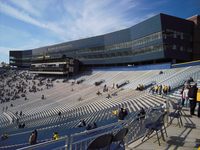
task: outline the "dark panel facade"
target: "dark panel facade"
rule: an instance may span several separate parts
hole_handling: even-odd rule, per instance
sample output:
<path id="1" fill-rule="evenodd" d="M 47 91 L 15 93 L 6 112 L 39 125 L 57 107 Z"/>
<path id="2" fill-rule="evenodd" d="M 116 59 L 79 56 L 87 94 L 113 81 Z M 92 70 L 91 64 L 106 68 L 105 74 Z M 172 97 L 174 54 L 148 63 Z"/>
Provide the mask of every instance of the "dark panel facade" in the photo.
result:
<path id="1" fill-rule="evenodd" d="M 187 19 L 189 20 L 193 22 L 194 22 L 193 37 L 193 60 L 199 60 L 200 58 L 200 15 L 197 15 L 193 16 Z"/>
<path id="2" fill-rule="evenodd" d="M 192 37 L 193 33 L 193 29 L 194 25 L 193 22 L 175 17 L 170 16 L 162 14 L 161 15 L 161 19 L 163 34 L 163 40 L 165 56 L 167 58 L 173 59 L 174 61 L 175 62 L 179 60 L 189 61 L 192 60 L 192 50 L 193 48 L 192 43 L 193 41 Z"/>
<path id="3" fill-rule="evenodd" d="M 10 65 L 13 65 L 17 67 L 21 67 L 23 65 L 22 62 L 22 52 L 24 51 L 10 51 L 9 54 L 9 61 Z"/>

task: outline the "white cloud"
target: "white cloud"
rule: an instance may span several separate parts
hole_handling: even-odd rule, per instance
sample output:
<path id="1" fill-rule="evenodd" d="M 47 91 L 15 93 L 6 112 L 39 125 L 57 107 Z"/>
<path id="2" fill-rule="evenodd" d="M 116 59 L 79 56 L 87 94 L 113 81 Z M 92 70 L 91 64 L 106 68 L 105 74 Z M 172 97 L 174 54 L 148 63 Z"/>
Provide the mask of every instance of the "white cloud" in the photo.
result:
<path id="1" fill-rule="evenodd" d="M 117 2 L 113 0 L 103 0 L 99 1 L 89 0 L 85 0 L 84 3 L 75 4 L 79 2 L 77 2 L 73 5 L 72 6 L 70 2 L 64 4 L 64 6 L 68 15 L 76 19 L 68 20 L 62 20 L 67 22 L 66 25 L 68 30 L 65 34 L 72 39 L 82 38 L 84 37 L 102 34 L 109 32 L 110 32 L 131 26 L 131 24 L 136 23 L 135 20 L 129 21 L 126 16 L 128 11 L 137 5 L 138 4 L 134 1 L 129 0 L 125 0 Z M 76 9 L 74 9 L 74 6 L 76 6 Z"/>
<path id="2" fill-rule="evenodd" d="M 0 2 L 0 12 L 4 13 L 19 20 L 24 21 L 24 22 L 32 24 L 37 26 L 42 27 L 44 28 L 46 26 L 35 19 L 30 16 L 31 15 L 24 13 L 26 12 L 20 11 L 19 10 L 14 8 L 14 7 L 8 5 L 2 2 Z"/>
<path id="3" fill-rule="evenodd" d="M 136 6 L 137 2 L 130 0 L 125 0 L 117 2 L 113 0 L 100 0 L 102 1 L 87 0 L 83 1 L 81 0 L 57 1 L 57 7 L 64 7 L 65 11 L 64 11 L 62 16 L 59 21 L 49 21 L 44 19 L 46 18 L 41 18 L 45 8 L 48 14 L 48 9 L 46 8 L 52 9 L 55 7 L 50 5 L 55 4 L 55 1 L 50 1 L 49 6 L 47 1 L 43 1 L 43 5 L 48 5 L 43 8 L 39 2 L 40 8 L 35 1 L 29 1 L 25 0 L 21 1 L 12 0 L 8 3 L 0 2 L 0 11 L 10 16 L 27 23 L 37 26 L 41 28 L 47 29 L 54 33 L 62 40 L 69 40 L 91 36 L 105 33 L 124 28 L 130 26 L 130 23 L 134 23 L 134 20 L 130 22 L 130 21 L 126 19 L 126 12 Z"/>
<path id="4" fill-rule="evenodd" d="M 47 29 L 54 32 L 58 34 L 58 35 L 63 33 L 63 30 L 55 24 L 50 22 L 45 21 L 43 22 L 39 20 L 36 19 L 36 15 L 35 18 L 29 15 L 30 14 L 24 11 L 19 10 L 5 3 L 1 2 L 0 3 L 0 12 L 4 13 L 10 16 L 27 23 L 37 26 L 42 28 Z"/>
<path id="5" fill-rule="evenodd" d="M 155 13 L 151 13 L 141 16 L 138 8 L 142 6 L 139 0 L 122 0 L 118 1 L 114 0 L 53 0 L 42 0 L 38 1 L 32 0 L 11 0 L 9 1 L 0 1 L 0 12 L 21 21 L 38 27 L 50 32 L 51 34 L 55 36 L 54 39 L 59 39 L 61 42 L 99 35 L 129 27 L 147 18 L 151 17 Z M 10 49 L 27 49 L 34 48 L 47 45 L 54 43 L 52 40 L 44 39 L 44 41 L 35 38 L 34 35 L 29 35 L 32 33 L 28 33 L 29 39 L 28 37 L 26 42 L 25 40 L 19 47 L 12 46 L 14 47 L 9 48 L 4 45 L 0 44 L 0 52 L 2 56 L 0 58 L 1 59 L 3 55 L 8 57 L 8 53 Z M 15 25 L 10 25 L 13 27 Z M 20 38 L 20 33 L 18 37 Z M 41 33 L 41 37 L 43 36 Z"/>
<path id="6" fill-rule="evenodd" d="M 25 11 L 26 11 L 30 14 L 34 16 L 38 16 L 38 17 L 42 15 L 39 11 L 36 10 L 30 2 L 30 0 L 10 0 L 10 2 L 11 2 L 16 6 L 24 10 Z"/>
<path id="7" fill-rule="evenodd" d="M 10 16 L 19 20 L 30 24 L 47 30 L 54 34 L 61 42 L 71 40 L 93 36 L 102 34 L 118 30 L 129 27 L 138 22 L 149 16 L 147 15 L 142 17 L 138 17 L 137 12 L 133 10 L 135 10 L 140 3 L 135 0 L 123 0 L 119 1 L 113 0 L 102 0 L 98 1 L 90 0 L 53 0 L 44 0 L 36 2 L 33 0 L 24 0 L 20 1 L 14 0 L 10 0 L 9 3 L 4 2 L 0 0 L 0 12 Z M 59 21 L 50 18 L 57 17 Z M 58 13 L 57 9 L 58 10 L 62 11 L 62 13 Z M 44 17 L 48 14 L 48 19 Z"/>

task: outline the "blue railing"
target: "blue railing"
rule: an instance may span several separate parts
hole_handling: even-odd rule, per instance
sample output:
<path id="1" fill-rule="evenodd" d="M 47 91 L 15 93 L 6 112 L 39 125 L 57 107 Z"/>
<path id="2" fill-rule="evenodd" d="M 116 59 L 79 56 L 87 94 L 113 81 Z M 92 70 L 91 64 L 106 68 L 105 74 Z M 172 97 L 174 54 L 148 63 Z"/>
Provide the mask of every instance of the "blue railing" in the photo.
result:
<path id="1" fill-rule="evenodd" d="M 166 63 L 162 64 L 156 64 L 148 65 L 132 66 L 120 66 L 122 67 L 118 66 L 114 67 L 115 66 L 109 67 L 104 67 L 92 68 L 92 71 L 132 71 L 147 70 L 151 70 L 166 69 L 170 69 L 171 67 L 171 63 Z"/>
<path id="2" fill-rule="evenodd" d="M 69 136 L 61 137 L 59 140 L 55 141 L 50 141 L 41 143 L 34 145 L 18 149 L 21 150 L 25 150 L 32 149 L 36 150 L 47 149 L 53 149 L 60 150 L 64 149 L 73 150 L 79 149 L 80 150 L 86 150 L 90 142 L 96 138 L 102 135 L 110 133 L 115 133 L 121 129 L 125 127 L 129 129 L 128 135 L 126 136 L 125 141 L 126 144 L 129 144 L 135 141 L 139 138 L 140 138 L 144 135 L 146 131 L 144 121 L 141 121 L 138 117 L 138 113 L 134 113 L 130 118 L 130 115 L 128 120 L 127 120 L 114 123 L 101 127 L 92 130 L 74 134 Z M 152 110 L 154 115 L 160 115 L 162 111 L 162 107 L 157 107 L 155 108 L 150 108 L 146 111 L 146 115 L 147 114 L 151 114 Z M 148 115 L 146 116 L 148 119 Z"/>
<path id="3" fill-rule="evenodd" d="M 198 61 L 184 62 L 186 63 L 172 64 L 171 67 L 174 68 L 184 67 L 193 66 L 200 65 L 200 60 L 196 60 Z"/>

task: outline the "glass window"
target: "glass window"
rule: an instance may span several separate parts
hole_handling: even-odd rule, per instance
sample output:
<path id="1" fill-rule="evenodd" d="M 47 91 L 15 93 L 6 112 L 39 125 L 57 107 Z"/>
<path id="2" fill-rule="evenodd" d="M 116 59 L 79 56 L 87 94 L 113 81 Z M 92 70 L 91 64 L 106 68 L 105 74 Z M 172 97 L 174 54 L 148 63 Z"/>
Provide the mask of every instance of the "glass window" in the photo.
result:
<path id="1" fill-rule="evenodd" d="M 181 39 L 184 39 L 183 33 L 181 33 L 180 36 Z"/>
<path id="2" fill-rule="evenodd" d="M 176 49 L 176 45 L 174 44 L 172 48 L 174 51 Z"/>
<path id="3" fill-rule="evenodd" d="M 178 33 L 174 32 L 173 37 L 176 38 L 177 38 L 177 34 Z"/>

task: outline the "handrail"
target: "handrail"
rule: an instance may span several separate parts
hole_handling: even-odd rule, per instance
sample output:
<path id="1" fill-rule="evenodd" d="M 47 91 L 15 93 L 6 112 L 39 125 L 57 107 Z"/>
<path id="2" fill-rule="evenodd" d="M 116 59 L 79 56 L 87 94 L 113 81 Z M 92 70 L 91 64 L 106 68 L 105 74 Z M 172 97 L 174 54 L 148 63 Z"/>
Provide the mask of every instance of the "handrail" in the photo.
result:
<path id="1" fill-rule="evenodd" d="M 182 65 L 191 65 L 193 63 L 200 63 L 200 60 L 196 60 L 194 61 L 190 61 L 182 63 L 171 64 L 173 65 L 170 66 L 174 67 Z"/>
<path id="2" fill-rule="evenodd" d="M 64 136 L 55 141 L 55 140 L 48 141 L 40 143 L 33 145 L 32 145 L 25 147 L 17 149 L 18 150 L 26 150 L 30 149 L 39 148 L 50 145 L 51 144 L 57 143 L 65 140 L 68 140 L 75 136 L 80 136 L 84 134 L 88 134 L 99 130 L 108 128 L 109 127 L 116 126 L 120 124 L 122 124 L 128 121 L 119 121 L 121 122 L 114 123 L 104 126 L 94 129 L 91 130 L 86 132 L 76 133 L 70 136 Z"/>
<path id="3" fill-rule="evenodd" d="M 139 126 L 139 122 L 137 121 L 138 117 L 137 114 L 139 113 L 134 113 L 128 120 L 124 120 L 110 124 L 94 129 L 87 131 L 86 131 L 79 133 L 71 134 L 73 135 L 64 136 L 55 141 L 56 140 L 52 140 L 40 143 L 33 145 L 28 146 L 21 148 L 17 149 L 20 150 L 25 150 L 39 148 L 51 145 L 52 144 L 58 143 L 62 141 L 66 141 L 67 144 L 60 147 L 58 149 L 66 148 L 67 146 L 67 149 L 72 149 L 72 146 L 77 144 L 81 144 L 84 143 L 84 146 L 87 146 L 88 142 L 102 134 L 104 134 L 112 132 L 112 133 L 121 128 L 128 125 L 130 128 L 128 129 L 133 129 L 134 131 L 139 128 L 140 131 L 141 127 Z M 108 131 L 105 130 L 105 132 L 98 133 L 89 137 L 75 141 L 74 140 L 75 137 L 80 137 L 87 134 L 88 135 L 90 135 L 90 133 L 94 133 L 98 131 L 100 131 L 104 129 L 108 129 L 110 127 L 115 127 Z M 131 139 L 128 139 L 130 140 L 125 143 L 127 143 L 135 141 L 136 137 L 133 138 L 132 136 L 138 136 L 133 134 L 133 130 L 132 132 L 130 131 L 131 132 L 129 136 L 130 137 L 131 135 Z M 155 107 L 150 107 L 147 112 L 149 112 L 153 108 Z M 134 127 L 131 126 L 134 125 Z M 159 106 L 158 108 L 160 108 Z"/>
<path id="4" fill-rule="evenodd" d="M 88 134 L 102 129 L 109 128 L 110 127 L 119 125 L 127 122 L 127 120 L 124 120 L 110 124 L 100 127 L 87 131 L 84 131 L 80 133 L 76 133 L 72 135 L 72 137 L 75 136 L 80 136 L 86 133 Z"/>
<path id="5" fill-rule="evenodd" d="M 140 121 L 138 119 L 138 113 L 133 113 L 135 114 L 128 119 L 129 120 L 122 121 L 115 123 L 104 126 L 100 128 L 95 129 L 87 132 L 77 133 L 71 136 L 70 146 L 69 150 L 71 150 L 73 146 L 74 147 L 82 147 L 83 150 L 87 147 L 87 145 L 91 140 L 96 138 L 100 136 L 101 135 L 109 133 L 113 133 L 118 130 L 126 126 L 128 126 L 129 130 L 128 136 L 130 137 L 128 141 L 126 141 L 126 145 L 127 144 L 134 141 L 139 138 L 137 135 L 133 138 L 136 129 L 139 130 L 141 130 Z M 80 137 L 84 135 L 84 134 L 95 133 L 95 131 L 99 131 L 101 129 L 105 129 L 114 126 L 115 124 L 116 128 L 111 129 L 111 130 L 99 133 L 98 133 L 95 135 L 90 136 L 80 140 L 75 141 L 72 139 L 76 136 Z M 150 107 L 147 111 L 147 114 L 151 111 L 154 107 Z M 156 110 L 159 110 L 163 107 L 159 106 L 158 105 Z M 117 125 L 121 125 L 120 124 L 123 126 L 118 126 L 118 128 L 117 129 Z M 130 131 L 133 130 L 135 131 Z"/>
<path id="6" fill-rule="evenodd" d="M 57 143 L 61 141 L 68 140 L 69 137 L 68 136 L 65 136 L 61 137 L 57 140 L 52 140 L 40 143 L 33 145 L 32 145 L 25 147 L 17 149 L 18 150 L 27 150 L 32 149 L 39 148 L 50 145 L 51 144 Z"/>
<path id="7" fill-rule="evenodd" d="M 180 74 L 181 73 L 182 73 L 191 68 L 192 67 L 188 67 L 184 68 L 184 69 L 177 72 L 176 73 L 169 76 L 162 81 L 161 81 L 156 84 L 160 84 L 174 77 L 175 76 Z"/>

